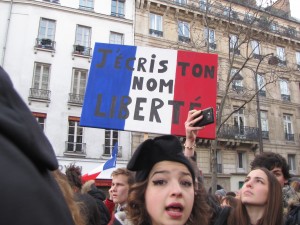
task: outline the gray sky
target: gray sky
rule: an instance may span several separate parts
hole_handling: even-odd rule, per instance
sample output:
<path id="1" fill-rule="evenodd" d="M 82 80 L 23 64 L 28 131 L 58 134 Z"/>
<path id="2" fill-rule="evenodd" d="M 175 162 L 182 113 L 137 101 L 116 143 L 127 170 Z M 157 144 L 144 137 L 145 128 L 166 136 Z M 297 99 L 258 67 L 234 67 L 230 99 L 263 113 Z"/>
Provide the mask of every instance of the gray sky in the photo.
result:
<path id="1" fill-rule="evenodd" d="M 290 4 L 291 12 L 292 17 L 294 17 L 300 20 L 300 1 L 298 0 L 290 0 Z"/>

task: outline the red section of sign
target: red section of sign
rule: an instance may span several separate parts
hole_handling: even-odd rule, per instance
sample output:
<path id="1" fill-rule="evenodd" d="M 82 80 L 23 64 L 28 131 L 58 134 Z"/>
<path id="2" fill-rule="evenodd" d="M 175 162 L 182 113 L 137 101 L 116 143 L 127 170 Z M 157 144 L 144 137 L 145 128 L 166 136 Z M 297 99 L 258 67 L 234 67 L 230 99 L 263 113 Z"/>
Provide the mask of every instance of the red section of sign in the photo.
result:
<path id="1" fill-rule="evenodd" d="M 178 51 L 176 72 L 176 76 L 174 96 L 175 101 L 185 99 L 184 106 L 180 106 L 179 116 L 179 120 L 177 124 L 173 124 L 171 130 L 172 134 L 176 133 L 185 136 L 185 130 L 184 123 L 186 120 L 191 104 L 197 103 L 201 106 L 194 109 L 204 109 L 210 107 L 214 107 L 214 113 L 216 113 L 216 102 L 217 92 L 216 88 L 217 84 L 217 80 L 218 56 L 215 54 L 210 54 L 193 52 L 183 51 Z M 200 131 L 198 137 L 208 139 L 215 139 L 215 135 L 216 123 L 205 126 L 207 127 Z M 173 112 L 173 122 L 177 114 Z"/>

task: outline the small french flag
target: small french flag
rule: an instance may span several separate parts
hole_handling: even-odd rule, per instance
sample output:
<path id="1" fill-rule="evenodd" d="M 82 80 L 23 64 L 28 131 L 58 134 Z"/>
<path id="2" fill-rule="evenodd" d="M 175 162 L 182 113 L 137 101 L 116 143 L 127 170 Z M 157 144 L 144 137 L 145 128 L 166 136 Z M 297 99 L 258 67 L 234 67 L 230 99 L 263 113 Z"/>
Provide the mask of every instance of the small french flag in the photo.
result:
<path id="1" fill-rule="evenodd" d="M 87 173 L 83 175 L 82 176 L 82 181 L 86 182 L 86 181 L 90 180 L 101 179 L 101 173 L 105 173 L 107 171 L 113 172 L 111 171 L 116 168 L 116 164 L 118 152 L 118 142 L 116 142 L 113 148 L 111 158 L 104 163 Z"/>

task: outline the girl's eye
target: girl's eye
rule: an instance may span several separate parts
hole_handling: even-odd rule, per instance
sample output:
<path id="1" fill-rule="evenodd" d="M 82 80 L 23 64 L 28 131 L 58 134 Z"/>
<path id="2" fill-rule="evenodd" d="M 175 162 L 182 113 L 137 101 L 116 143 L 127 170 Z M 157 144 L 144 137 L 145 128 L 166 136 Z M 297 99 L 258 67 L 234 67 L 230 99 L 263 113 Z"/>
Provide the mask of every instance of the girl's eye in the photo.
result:
<path id="1" fill-rule="evenodd" d="M 188 181 L 182 181 L 181 184 L 182 185 L 185 187 L 191 187 L 192 186 L 192 182 Z"/>
<path id="2" fill-rule="evenodd" d="M 165 180 L 155 180 L 153 181 L 152 181 L 155 186 L 159 186 L 167 183 L 166 182 Z"/>

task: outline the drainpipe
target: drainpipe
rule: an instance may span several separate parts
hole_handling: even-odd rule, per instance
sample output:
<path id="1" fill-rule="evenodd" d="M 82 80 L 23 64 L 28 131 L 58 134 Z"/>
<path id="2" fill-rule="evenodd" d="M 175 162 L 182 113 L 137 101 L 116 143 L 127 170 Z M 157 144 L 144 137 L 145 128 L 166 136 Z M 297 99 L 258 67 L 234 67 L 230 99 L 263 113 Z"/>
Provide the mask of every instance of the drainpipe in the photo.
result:
<path id="1" fill-rule="evenodd" d="M 4 62 L 6 50 L 6 48 L 8 36 L 10 26 L 11 16 L 12 14 L 13 0 L 10 1 L 10 6 L 9 13 L 7 21 L 7 25 L 5 34 L 4 39 L 3 51 L 1 61 L 1 66 L 4 67 Z"/>

